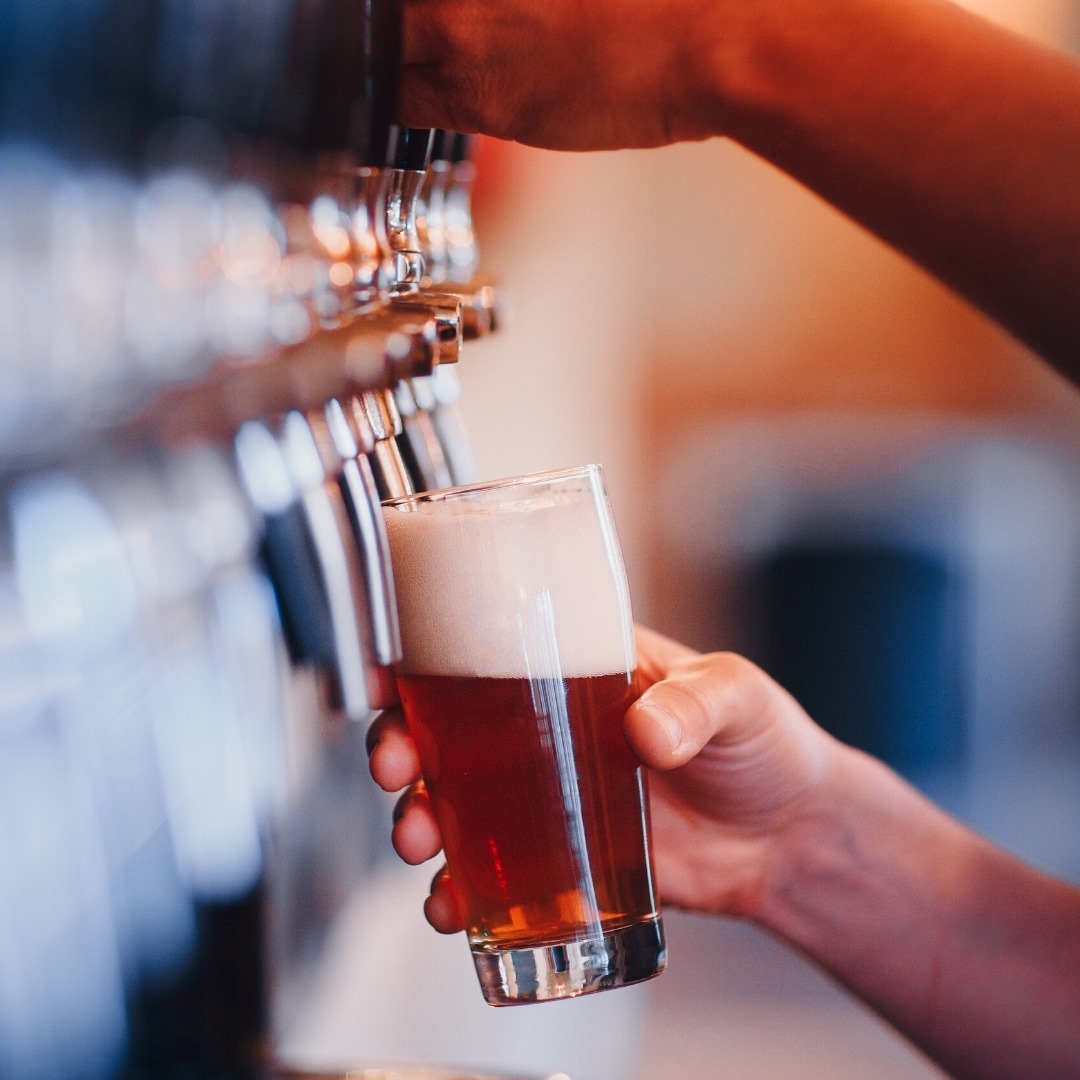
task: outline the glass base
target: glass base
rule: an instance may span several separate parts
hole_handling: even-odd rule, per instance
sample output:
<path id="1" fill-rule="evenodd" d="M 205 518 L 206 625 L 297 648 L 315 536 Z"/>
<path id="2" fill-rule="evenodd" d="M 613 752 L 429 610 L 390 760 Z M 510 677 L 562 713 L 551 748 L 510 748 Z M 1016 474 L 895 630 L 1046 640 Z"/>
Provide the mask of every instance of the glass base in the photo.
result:
<path id="1" fill-rule="evenodd" d="M 486 1001 L 495 1007 L 562 999 L 629 985 L 652 978 L 665 970 L 667 956 L 661 919 L 654 916 L 641 922 L 614 930 L 600 937 L 526 948 L 501 948 L 490 945 L 473 946 L 473 958 Z"/>

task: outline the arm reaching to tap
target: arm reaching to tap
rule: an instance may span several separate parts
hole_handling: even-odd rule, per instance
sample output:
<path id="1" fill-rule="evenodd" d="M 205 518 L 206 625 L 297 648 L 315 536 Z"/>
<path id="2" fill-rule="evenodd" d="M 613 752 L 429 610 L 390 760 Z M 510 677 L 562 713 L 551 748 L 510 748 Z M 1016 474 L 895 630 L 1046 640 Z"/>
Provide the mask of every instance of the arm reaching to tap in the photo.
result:
<path id="1" fill-rule="evenodd" d="M 408 123 L 484 133 L 549 148 L 582 150 L 645 147 L 726 134 L 780 167 L 958 291 L 1076 380 L 1080 372 L 1080 64 L 996 26 L 944 0 L 593 0 L 407 0 L 401 113 Z"/>
<path id="2" fill-rule="evenodd" d="M 729 654 L 701 655 L 649 631 L 639 630 L 639 671 L 649 688 L 626 714 L 627 739 L 649 769 L 657 884 L 666 902 L 688 909 L 748 918 L 810 956 L 955 1076 L 983 1079 L 1080 1076 L 1080 891 L 1028 868 L 944 814 L 879 762 L 834 740 L 811 721 L 792 697 L 750 662 Z M 415 864 L 436 856 L 442 843 L 421 784 L 416 750 L 397 711 L 385 714 L 372 729 L 371 771 L 388 791 L 408 787 L 395 813 L 393 841 L 403 860 Z M 424 910 L 434 928 L 450 934 L 463 928 L 446 868 L 437 872 Z"/>

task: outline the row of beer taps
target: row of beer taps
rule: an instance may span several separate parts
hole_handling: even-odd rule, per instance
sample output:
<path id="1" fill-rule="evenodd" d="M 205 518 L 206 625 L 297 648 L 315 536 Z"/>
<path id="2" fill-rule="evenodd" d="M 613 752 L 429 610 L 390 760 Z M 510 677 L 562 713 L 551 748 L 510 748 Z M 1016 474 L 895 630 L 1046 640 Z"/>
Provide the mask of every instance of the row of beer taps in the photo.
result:
<path id="1" fill-rule="evenodd" d="M 363 772 L 365 721 L 394 697 L 390 669 L 400 646 L 380 500 L 472 480 L 476 470 L 460 415 L 455 367 L 465 342 L 493 331 L 503 317 L 498 289 L 481 275 L 471 212 L 471 140 L 453 133 L 409 130 L 396 124 L 403 14 L 396 0 L 88 0 L 77 5 L 5 0 L 0 38 L 0 965 L 0 1077 L 259 1076 L 327 949 L 335 918 L 386 852 L 385 808 Z"/>
<path id="2" fill-rule="evenodd" d="M 120 215 L 126 200 L 100 183 L 85 195 L 91 220 L 108 200 L 114 204 L 113 233 L 134 232 L 132 243 L 93 231 L 99 263 L 109 270 L 108 252 L 145 255 L 133 273 L 108 275 L 95 294 L 102 383 L 115 400 L 95 408 L 90 392 L 63 395 L 62 405 L 78 408 L 84 424 L 99 420 L 104 430 L 86 435 L 129 446 L 227 445 L 234 439 L 239 471 L 255 508 L 269 518 L 281 511 L 279 491 L 266 501 L 263 473 L 289 477 L 296 508 L 312 503 L 312 488 L 342 489 L 318 512 L 307 510 L 308 547 L 318 554 L 317 590 L 332 613 L 326 626 L 333 643 L 316 647 L 299 632 L 293 643 L 306 659 L 333 654 L 346 713 L 357 718 L 386 703 L 379 671 L 394 660 L 397 634 L 377 500 L 469 482 L 476 477 L 471 447 L 456 407 L 460 389 L 454 370 L 464 341 L 490 334 L 503 316 L 499 288 L 481 275 L 470 204 L 474 169 L 466 136 L 393 127 L 384 165 L 324 162 L 304 187 L 309 201 L 274 204 L 249 185 L 228 185 L 215 192 L 188 173 L 165 174 L 127 198 L 129 219 Z M 35 354 L 15 318 L 4 351 Z M 41 424 L 38 408 L 38 451 L 65 423 Z M 286 612 L 285 620 L 315 634 L 309 616 Z M 29 303 L 37 336 L 51 324 Z M 3 299 L 16 315 L 21 296 L 13 289 Z M 283 597 L 292 596 L 281 569 L 275 582 Z M 150 361 L 167 346 L 173 351 L 155 367 Z M 71 334 L 93 320 L 76 315 Z M 293 602 L 299 611 L 311 609 L 311 597 Z M 268 559 L 278 534 L 267 528 Z M 94 335 L 82 334 L 82 348 L 93 348 Z M 349 543 L 331 537 L 352 530 Z M 67 311 L 59 295 L 59 322 Z"/>
<path id="3" fill-rule="evenodd" d="M 327 163 L 299 200 L 274 198 L 250 182 L 215 185 L 181 168 L 138 182 L 61 171 L 38 160 L 0 167 L 0 186 L 28 176 L 66 258 L 26 230 L 0 231 L 0 303 L 12 318 L 0 332 L 0 378 L 10 381 L 0 501 L 0 901 L 16 951 L 0 946 L 13 994 L 0 994 L 0 1075 L 112 1076 L 129 1043 L 132 988 L 182 969 L 196 944 L 195 906 L 243 896 L 262 879 L 269 825 L 304 784 L 305 761 L 319 752 L 318 724 L 363 722 L 395 699 L 390 669 L 400 650 L 389 555 L 379 504 L 383 498 L 472 481 L 476 470 L 457 406 L 461 343 L 490 333 L 503 318 L 499 289 L 481 276 L 470 202 L 473 168 L 467 139 L 450 133 L 394 129 L 392 155 L 383 164 Z M 294 703 L 297 676 L 317 697 L 316 715 Z M 75 337 L 95 364 L 71 366 Z M 13 827 L 16 820 L 34 820 L 33 834 Z"/>
<path id="4" fill-rule="evenodd" d="M 455 406 L 460 387 L 450 365 L 457 363 L 463 341 L 489 333 L 501 318 L 496 287 L 478 277 L 477 249 L 469 203 L 472 169 L 465 138 L 440 132 L 399 129 L 393 168 L 358 167 L 342 178 L 340 194 L 320 194 L 307 214 L 313 241 L 350 269 L 339 278 L 338 308 L 325 320 L 332 344 L 318 335 L 279 363 L 303 367 L 305 349 L 333 353 L 341 385 L 327 397 L 323 386 L 286 410 L 260 406 L 266 417 L 242 419 L 234 442 L 241 480 L 264 521 L 264 555 L 279 592 L 292 659 L 333 673 L 337 702 L 348 717 L 361 720 L 394 701 L 390 667 L 401 655 L 387 543 L 378 504 L 383 499 L 475 480 L 470 444 Z M 353 366 L 360 351 L 382 357 L 373 366 L 385 375 L 370 380 Z M 298 588 L 298 556 L 314 559 L 303 588 Z M 268 472 L 289 480 L 268 494 Z"/>

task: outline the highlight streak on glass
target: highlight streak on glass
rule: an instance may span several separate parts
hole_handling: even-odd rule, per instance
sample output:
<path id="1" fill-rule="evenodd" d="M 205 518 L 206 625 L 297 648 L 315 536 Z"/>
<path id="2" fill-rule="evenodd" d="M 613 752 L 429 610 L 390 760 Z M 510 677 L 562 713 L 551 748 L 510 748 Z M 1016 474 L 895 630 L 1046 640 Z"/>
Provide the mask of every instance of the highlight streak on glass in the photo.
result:
<path id="1" fill-rule="evenodd" d="M 577 866 L 582 887 L 579 899 L 582 906 L 581 919 L 590 926 L 590 933 L 601 935 L 601 916 L 594 886 L 582 809 L 582 803 L 562 670 L 558 649 L 554 608 L 549 590 L 545 588 L 530 596 L 526 620 L 519 619 L 533 705 L 539 723 L 548 723 L 557 766 L 570 850 Z M 539 675 L 535 672 L 550 672 L 550 675 Z"/>

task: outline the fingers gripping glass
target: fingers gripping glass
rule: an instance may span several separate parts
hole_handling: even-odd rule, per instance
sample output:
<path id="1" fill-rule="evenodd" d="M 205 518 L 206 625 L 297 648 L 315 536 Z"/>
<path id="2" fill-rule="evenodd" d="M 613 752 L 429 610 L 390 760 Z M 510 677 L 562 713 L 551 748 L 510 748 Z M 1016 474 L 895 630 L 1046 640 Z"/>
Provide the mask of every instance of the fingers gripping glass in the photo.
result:
<path id="1" fill-rule="evenodd" d="M 439 827 L 484 995 L 495 1006 L 562 998 L 638 982 L 661 972 L 667 958 L 650 863 L 646 796 L 641 770 L 624 739 L 621 720 L 634 697 L 636 657 L 626 576 L 599 466 L 589 466 L 390 500 L 384 506 L 397 588 L 404 658 L 398 670 L 399 691 Z"/>

